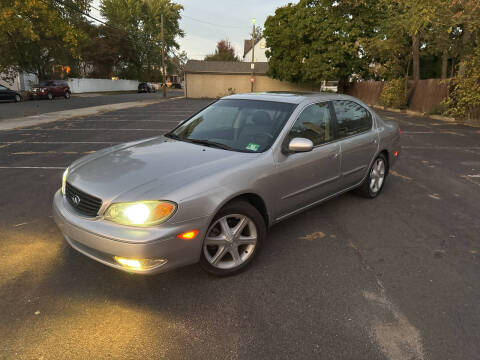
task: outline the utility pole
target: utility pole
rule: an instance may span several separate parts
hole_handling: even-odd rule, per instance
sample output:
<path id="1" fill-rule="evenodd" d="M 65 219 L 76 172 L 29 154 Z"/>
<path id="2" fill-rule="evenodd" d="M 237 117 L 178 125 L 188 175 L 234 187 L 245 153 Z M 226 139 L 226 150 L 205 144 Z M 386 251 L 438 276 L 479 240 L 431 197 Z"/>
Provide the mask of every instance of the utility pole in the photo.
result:
<path id="1" fill-rule="evenodd" d="M 164 35 L 164 18 L 162 13 L 161 16 L 161 32 L 162 52 L 162 66 L 163 82 L 162 86 L 163 94 L 164 99 L 166 96 L 166 78 L 165 59 L 165 45 L 164 47 L 165 42 Z"/>
<path id="2" fill-rule="evenodd" d="M 254 57 L 255 37 L 255 24 L 256 20 L 254 17 L 252 20 L 252 51 L 251 70 L 251 80 L 250 78 L 251 86 L 251 92 L 253 92 L 254 88 L 254 76 L 255 72 L 254 67 Z"/>

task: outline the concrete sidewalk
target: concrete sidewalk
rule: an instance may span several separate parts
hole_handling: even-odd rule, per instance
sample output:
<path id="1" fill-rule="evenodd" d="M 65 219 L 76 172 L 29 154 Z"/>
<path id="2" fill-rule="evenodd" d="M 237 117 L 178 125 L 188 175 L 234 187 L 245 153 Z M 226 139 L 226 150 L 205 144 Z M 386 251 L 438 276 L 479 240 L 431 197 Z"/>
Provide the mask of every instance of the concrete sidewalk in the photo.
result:
<path id="1" fill-rule="evenodd" d="M 142 107 L 158 103 L 184 98 L 181 96 L 169 98 L 157 100 L 151 100 L 127 102 L 90 107 L 68 110 L 53 112 L 30 116 L 0 120 L 0 130 L 7 130 L 28 127 L 35 126 L 47 123 L 79 117 L 95 115 L 102 113 L 138 107 Z"/>

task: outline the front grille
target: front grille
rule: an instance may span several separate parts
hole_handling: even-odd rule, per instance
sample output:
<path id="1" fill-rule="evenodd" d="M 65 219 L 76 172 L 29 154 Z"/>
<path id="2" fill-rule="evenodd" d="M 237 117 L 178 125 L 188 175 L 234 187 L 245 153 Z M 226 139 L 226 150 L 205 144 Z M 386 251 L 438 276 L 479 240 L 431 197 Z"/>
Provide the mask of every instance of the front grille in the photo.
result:
<path id="1" fill-rule="evenodd" d="M 67 182 L 65 192 L 66 198 L 70 205 L 74 208 L 80 213 L 87 216 L 96 216 L 102 204 L 102 200 L 98 198 L 88 194 L 74 187 Z"/>

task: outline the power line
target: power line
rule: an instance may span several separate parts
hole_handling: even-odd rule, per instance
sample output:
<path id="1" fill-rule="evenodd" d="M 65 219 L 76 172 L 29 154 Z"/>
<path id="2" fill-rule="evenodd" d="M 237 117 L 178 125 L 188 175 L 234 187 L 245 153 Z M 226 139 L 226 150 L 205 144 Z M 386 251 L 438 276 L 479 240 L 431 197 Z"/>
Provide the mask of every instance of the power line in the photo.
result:
<path id="1" fill-rule="evenodd" d="M 101 10 L 92 5 L 90 5 L 88 6 L 96 10 L 100 13 L 101 13 Z"/>
<path id="2" fill-rule="evenodd" d="M 210 25 L 215 27 L 228 28 L 242 29 L 245 28 L 241 26 L 237 26 L 223 25 L 217 24 L 205 21 L 188 16 L 184 14 L 181 16 L 184 17 L 188 19 L 196 21 L 201 23 Z"/>

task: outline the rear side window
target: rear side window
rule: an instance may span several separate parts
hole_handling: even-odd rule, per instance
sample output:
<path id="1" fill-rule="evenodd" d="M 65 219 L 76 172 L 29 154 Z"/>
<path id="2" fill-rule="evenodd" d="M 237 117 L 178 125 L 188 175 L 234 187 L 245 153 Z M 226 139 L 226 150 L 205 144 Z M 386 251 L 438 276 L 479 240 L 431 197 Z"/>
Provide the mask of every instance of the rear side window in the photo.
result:
<path id="1" fill-rule="evenodd" d="M 289 134 L 289 140 L 290 140 L 296 137 L 305 138 L 311 140 L 315 147 L 316 146 L 331 141 L 333 138 L 333 129 L 331 125 L 331 118 L 329 108 L 327 103 L 320 103 L 311 105 L 304 109 L 296 121 Z"/>
<path id="2" fill-rule="evenodd" d="M 372 118 L 369 112 L 364 107 L 354 102 L 346 100 L 341 100 L 337 101 L 332 101 L 337 119 L 338 137 L 341 138 L 347 137 L 370 130 L 372 126 Z"/>

